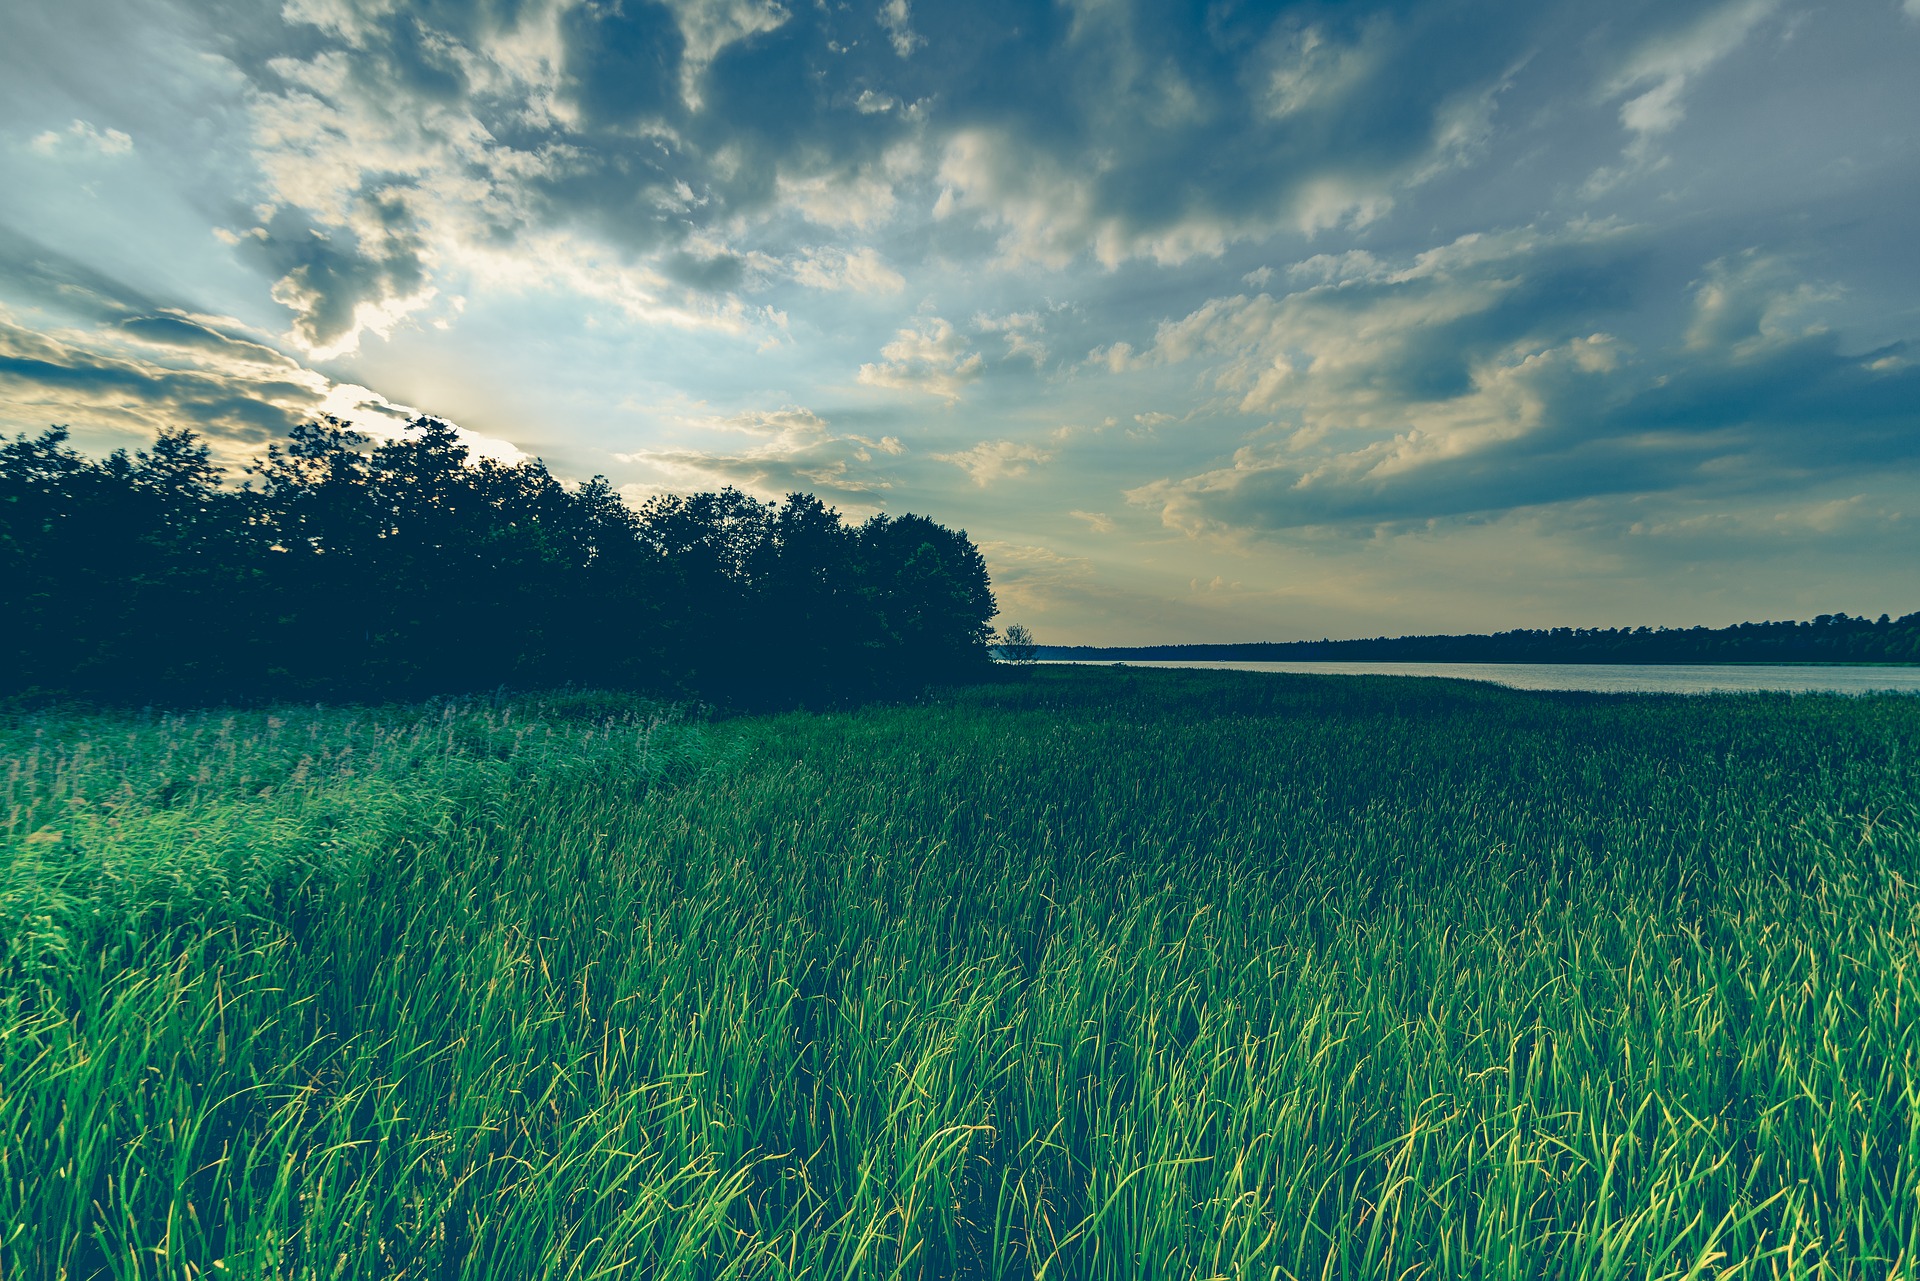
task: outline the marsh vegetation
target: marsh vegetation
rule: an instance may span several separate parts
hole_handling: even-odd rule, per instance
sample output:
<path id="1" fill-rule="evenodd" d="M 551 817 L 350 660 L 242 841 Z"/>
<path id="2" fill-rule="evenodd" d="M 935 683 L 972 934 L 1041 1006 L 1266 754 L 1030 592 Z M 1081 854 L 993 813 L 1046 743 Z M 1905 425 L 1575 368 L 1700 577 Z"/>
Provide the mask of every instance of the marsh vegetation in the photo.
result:
<path id="1" fill-rule="evenodd" d="M 0 1270 L 6 1277 L 1607 1277 L 1912 1275 L 1920 1254 L 1920 826 L 1920 701 L 1890 697 L 1595 697 L 1385 678 L 1051 669 L 904 707 L 701 721 L 624 695 L 179 715 L 20 712 L 4 721 L 0 1066 Z"/>

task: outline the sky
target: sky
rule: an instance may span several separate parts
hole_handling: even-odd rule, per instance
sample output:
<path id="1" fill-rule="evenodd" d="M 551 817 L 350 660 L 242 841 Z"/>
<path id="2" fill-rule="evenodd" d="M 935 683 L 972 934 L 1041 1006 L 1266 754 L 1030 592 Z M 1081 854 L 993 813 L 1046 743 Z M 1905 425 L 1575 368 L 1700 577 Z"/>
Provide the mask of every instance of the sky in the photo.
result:
<path id="1" fill-rule="evenodd" d="M 287 0 L 64 0 L 0 13 L 0 431 L 68 425 L 85 449 L 138 448 L 164 427 L 192 427 L 236 468 L 297 422 L 332 413 L 381 435 L 422 411 L 454 421 L 490 457 L 539 457 L 564 480 L 606 475 L 631 499 L 732 485 L 764 497 L 811 491 L 851 518 L 916 511 L 968 532 L 986 555 L 1003 613 L 1047 643 L 1228 642 L 1559 626 L 1690 625 L 1920 607 L 1920 0 L 1451 0 L 1326 4 L 1007 0 Z"/>

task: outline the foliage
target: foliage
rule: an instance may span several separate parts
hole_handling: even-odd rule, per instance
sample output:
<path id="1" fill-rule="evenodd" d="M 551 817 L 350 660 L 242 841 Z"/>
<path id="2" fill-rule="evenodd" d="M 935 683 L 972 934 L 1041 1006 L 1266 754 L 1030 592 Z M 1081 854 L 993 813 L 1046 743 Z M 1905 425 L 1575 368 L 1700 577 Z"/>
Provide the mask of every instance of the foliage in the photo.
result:
<path id="1" fill-rule="evenodd" d="M 999 654 L 1003 661 L 1024 665 L 1034 662 L 1037 647 L 1031 631 L 1022 624 L 1012 623 L 1005 628 L 998 647 Z"/>
<path id="2" fill-rule="evenodd" d="M 0 1275 L 28 1277 L 917 1277 L 1232 1278 L 1913 1276 L 1920 1244 L 1920 703 L 1908 697 L 1544 695 L 1440 681 L 1038 668 L 1030 681 L 959 689 L 935 704 L 694 724 L 620 694 L 348 712 L 293 709 L 169 718 L 31 713 L 0 728 L 6 775 L 0 1031 Z"/>
<path id="3" fill-rule="evenodd" d="M 539 463 L 473 462 L 453 428 L 422 418 L 406 437 L 375 446 L 332 420 L 305 425 L 255 463 L 245 488 L 228 487 L 192 432 L 164 433 L 150 451 L 92 461 L 67 446 L 64 429 L 0 443 L 0 610 L 11 624 L 0 638 L 0 688 L 57 690 L 140 700 L 288 696 L 376 698 L 569 683 L 680 691 L 735 701 L 823 701 L 898 693 L 983 672 L 995 606 L 983 560 L 968 538 L 921 516 L 877 517 L 852 527 L 810 494 L 765 504 L 737 491 L 656 497 L 634 512 L 602 477 L 568 490 Z"/>

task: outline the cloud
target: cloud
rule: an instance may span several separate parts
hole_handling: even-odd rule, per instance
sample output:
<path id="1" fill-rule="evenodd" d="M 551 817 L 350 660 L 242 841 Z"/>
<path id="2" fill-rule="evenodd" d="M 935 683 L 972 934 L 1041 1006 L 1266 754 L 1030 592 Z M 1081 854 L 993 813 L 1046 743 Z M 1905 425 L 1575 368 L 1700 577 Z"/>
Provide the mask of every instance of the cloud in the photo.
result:
<path id="1" fill-rule="evenodd" d="M 372 390 L 355 384 L 332 384 L 316 407 L 315 414 L 333 417 L 347 423 L 376 442 L 405 438 L 408 424 L 422 416 L 423 411 L 416 407 L 399 404 Z M 474 431 L 449 421 L 457 438 L 468 450 L 472 460 L 489 459 L 509 466 L 527 461 L 531 456 L 508 440 Z"/>
<path id="2" fill-rule="evenodd" d="M 1266 71 L 1262 106 L 1269 117 L 1279 121 L 1310 111 L 1336 108 L 1344 98 L 1360 89 L 1381 62 L 1380 46 L 1388 32 L 1382 19 L 1376 19 L 1353 42 L 1343 42 L 1319 25 L 1281 27 L 1269 44 L 1271 61 Z"/>
<path id="3" fill-rule="evenodd" d="M 1037 337 L 1043 325 L 1040 315 L 1035 310 L 994 316 L 983 313 L 974 316 L 973 325 L 976 331 L 1002 334 L 1007 344 L 1007 358 L 1024 356 L 1030 360 L 1037 370 L 1048 360 L 1048 347 Z"/>
<path id="4" fill-rule="evenodd" d="M 1051 460 L 1052 454 L 1031 444 L 1005 440 L 978 443 L 966 450 L 932 455 L 936 460 L 953 464 L 967 473 L 976 485 L 983 487 L 1027 474 L 1032 465 L 1043 464 Z"/>
<path id="5" fill-rule="evenodd" d="M 862 384 L 916 392 L 942 399 L 951 405 L 959 400 L 963 387 L 979 379 L 984 369 L 984 360 L 978 352 L 968 352 L 964 341 L 947 320 L 934 316 L 898 331 L 894 339 L 881 348 L 882 361 L 860 365 L 857 377 Z"/>
<path id="6" fill-rule="evenodd" d="M 1580 225 L 1549 233 L 1530 228 L 1452 242 L 1398 264 L 1371 258 L 1315 273 L 1328 281 L 1286 296 L 1218 298 L 1160 329 L 1142 364 L 1201 362 L 1206 381 L 1227 395 L 1218 409 L 1269 419 L 1221 466 L 1136 487 L 1127 495 L 1177 529 L 1228 534 L 1305 527 L 1367 528 L 1573 503 L 1608 495 L 1733 493 L 1809 483 L 1812 477 L 1920 463 L 1920 442 L 1905 428 L 1898 398 L 1920 387 L 1920 371 L 1887 363 L 1890 351 L 1846 355 L 1817 315 L 1832 293 L 1796 277 L 1785 262 L 1756 252 L 1712 262 L 1695 288 L 1691 323 L 1679 341 L 1644 349 L 1596 329 L 1591 281 L 1629 280 L 1638 237 L 1618 227 Z"/>
<path id="7" fill-rule="evenodd" d="M 1072 510 L 1067 514 L 1084 522 L 1096 533 L 1109 534 L 1115 532 L 1117 526 L 1111 518 L 1103 513 Z"/>
<path id="8" fill-rule="evenodd" d="M 121 130 L 111 128 L 101 131 L 88 121 L 75 119 L 65 131 L 47 131 L 35 136 L 28 145 L 37 153 L 49 156 L 77 153 L 113 157 L 131 154 L 134 148 L 132 137 Z"/>
<path id="9" fill-rule="evenodd" d="M 27 328 L 9 313 L 0 312 L 0 389 L 4 390 L 4 421 L 12 430 L 37 430 L 57 421 L 79 428 L 99 428 L 149 437 L 164 429 L 188 426 L 220 442 L 255 445 L 282 434 L 313 413 L 327 390 L 327 380 L 312 371 L 296 367 L 272 368 L 251 360 L 223 359 L 219 353 L 181 349 L 154 352 L 147 344 L 97 331 Z"/>
<path id="10" fill-rule="evenodd" d="M 381 6 L 304 5 L 289 14 L 336 38 L 300 55 L 268 58 L 249 95 L 253 156 L 266 182 L 260 225 L 228 232 L 234 242 L 277 275 L 274 296 L 295 314 L 290 339 L 321 358 L 350 353 L 368 333 L 383 334 L 442 299 L 483 289 L 577 293 L 646 323 L 740 331 L 757 315 L 732 295 L 753 255 L 734 251 L 717 227 L 729 214 L 713 185 L 714 167 L 689 156 L 665 120 L 696 107 L 715 60 L 783 24 L 786 9 L 746 0 L 681 0 L 661 28 L 639 7 L 624 25 L 616 13 L 545 2 L 516 7 L 496 18 L 442 13 L 443 28 Z M 638 105 L 617 95 L 658 81 L 657 70 L 696 99 L 692 108 L 672 93 L 650 102 L 659 115 L 638 127 L 622 117 Z"/>
<path id="11" fill-rule="evenodd" d="M 0 430 L 34 431 L 59 421 L 79 430 L 150 437 L 163 429 L 188 427 L 203 434 L 224 462 L 236 466 L 296 424 L 327 414 L 343 419 L 378 439 L 395 438 L 420 411 L 362 387 L 338 382 L 273 346 L 270 338 L 238 320 L 169 305 L 26 238 L 0 230 L 0 289 L 30 305 L 25 314 L 0 306 Z M 476 455 L 517 462 L 527 456 L 507 441 L 455 427 Z"/>
<path id="12" fill-rule="evenodd" d="M 910 13 L 908 0 L 883 0 L 878 11 L 878 21 L 887 34 L 894 52 L 901 58 L 906 58 L 927 42 L 915 33 L 910 26 Z"/>
<path id="13" fill-rule="evenodd" d="M 1100 200 L 1098 174 L 1077 170 L 1039 152 L 1021 135 L 980 130 L 960 133 L 948 142 L 939 167 L 947 207 L 971 207 L 1000 230 L 1001 265 L 1016 268 L 1029 263 L 1060 270 L 1084 252 L 1110 268 L 1134 257 L 1147 257 L 1163 263 L 1176 263 L 1198 255 L 1217 256 L 1233 238 L 1253 234 L 1252 226 L 1240 227 L 1209 210 L 1196 209 L 1159 227 L 1143 227 Z"/>
<path id="14" fill-rule="evenodd" d="M 683 39 L 681 66 L 681 94 L 688 107 L 697 110 L 703 105 L 698 86 L 702 76 L 715 57 L 729 46 L 759 34 L 774 31 L 786 23 L 791 15 L 782 5 L 766 0 L 665 0 L 673 12 Z"/>
<path id="15" fill-rule="evenodd" d="M 1621 107 L 1622 125 L 1637 133 L 1654 134 L 1669 131 L 1685 117 L 1680 99 L 1690 79 L 1700 75 L 1743 43 L 1755 27 L 1779 7 L 1780 0 L 1732 0 L 1713 9 L 1684 30 L 1658 36 L 1640 46 L 1607 85 L 1602 95 L 1608 99 L 1639 91 Z"/>
<path id="16" fill-rule="evenodd" d="M 1207 378 L 1240 413 L 1261 414 L 1295 406 L 1310 430 L 1378 426 L 1378 410 L 1431 391 L 1457 394 L 1471 385 L 1474 360 L 1497 357 L 1509 344 L 1533 342 L 1546 325 L 1563 341 L 1590 322 L 1609 273 L 1630 260 L 1627 230 L 1611 224 L 1574 223 L 1554 233 L 1527 228 L 1492 234 L 1469 234 L 1395 265 L 1364 254 L 1310 259 L 1288 275 L 1320 279 L 1321 284 L 1277 297 L 1266 293 L 1212 298 L 1185 317 L 1159 324 L 1152 347 L 1136 354 L 1123 343 L 1105 351 L 1105 363 L 1114 370 L 1211 359 Z"/>
<path id="17" fill-rule="evenodd" d="M 881 175 L 867 171 L 846 174 L 781 175 L 777 182 L 778 198 L 783 205 L 798 211 L 810 221 L 824 227 L 866 229 L 890 220 L 898 204 L 892 185 Z"/>
<path id="18" fill-rule="evenodd" d="M 284 368 L 297 368 L 297 361 L 263 343 L 222 332 L 223 327 L 242 328 L 240 322 L 213 317 L 195 317 L 170 309 L 154 315 L 131 315 L 119 321 L 117 327 L 120 332 L 152 345 L 217 353 L 238 362 Z"/>
<path id="19" fill-rule="evenodd" d="M 1823 327 L 1815 321 L 1800 324 L 1819 304 L 1837 299 L 1838 291 L 1796 279 L 1786 261 L 1750 248 L 1742 253 L 1710 262 L 1695 292 L 1692 319 L 1686 333 L 1686 347 L 1696 351 L 1723 351 L 1736 359 L 1749 359 L 1767 349 L 1819 334 Z"/>
<path id="20" fill-rule="evenodd" d="M 487 170 L 501 161 L 457 105 L 418 103 L 420 110 L 399 112 L 372 100 L 359 80 L 378 64 L 355 64 L 331 50 L 303 62 L 279 59 L 274 70 L 289 87 L 281 93 L 257 92 L 252 102 L 254 153 L 263 170 L 269 196 L 260 225 L 231 237 L 254 259 L 278 275 L 272 296 L 295 315 L 290 339 L 321 359 L 354 351 L 366 332 L 385 335 L 403 318 L 433 301 L 433 267 L 452 258 L 477 219 L 509 217 L 497 174 Z"/>
<path id="21" fill-rule="evenodd" d="M 652 485 L 632 487 L 634 492 L 689 491 L 732 485 L 762 498 L 777 499 L 796 491 L 813 492 L 835 500 L 857 514 L 877 510 L 892 482 L 881 470 L 876 454 L 894 458 L 907 452 L 898 439 L 836 432 L 829 421 L 807 408 L 789 405 L 776 410 L 750 410 L 728 416 L 677 416 L 682 431 L 746 436 L 752 443 L 743 448 L 709 448 L 643 449 L 616 455 L 619 461 L 643 467 L 654 477 Z"/>
<path id="22" fill-rule="evenodd" d="M 331 414 L 380 440 L 397 438 L 421 410 L 396 403 L 366 388 L 336 382 L 254 339 L 222 331 L 216 319 L 175 312 L 129 316 L 113 327 L 31 329 L 0 308 L 0 385 L 6 405 L 0 420 L 9 430 L 35 431 L 57 420 L 73 427 L 150 437 L 162 430 L 189 427 L 203 435 L 227 464 L 240 464 L 299 423 Z M 517 463 L 528 456 L 507 441 L 455 427 L 476 456 Z"/>
<path id="23" fill-rule="evenodd" d="M 635 323 L 745 333 L 777 324 L 770 311 L 741 299 L 789 272 L 811 289 L 894 290 L 902 278 L 871 246 L 818 242 L 819 232 L 871 231 L 899 215 L 901 187 L 920 180 L 927 104 L 940 94 L 888 91 L 904 55 L 923 45 L 904 0 L 855 16 L 766 0 L 687 0 L 620 6 L 541 0 L 500 8 L 454 4 L 428 13 L 385 5 L 304 0 L 285 11 L 302 36 L 249 57 L 251 149 L 266 186 L 260 225 L 231 227 L 228 238 L 275 274 L 275 295 L 293 314 L 289 337 L 315 356 L 339 356 L 415 320 L 452 321 L 444 302 L 493 290 L 572 292 L 614 306 Z M 796 245 L 794 219 L 814 230 Z"/>
<path id="24" fill-rule="evenodd" d="M 1283 231 L 1366 224 L 1486 133 L 1493 93 L 1532 36 L 1528 22 L 1492 22 L 1436 60 L 1433 41 L 1448 25 L 1427 12 L 1302 20 L 1255 11 L 1216 14 L 1205 31 L 1170 14 L 1119 4 L 1058 22 L 1042 8 L 1017 6 L 1000 22 L 918 24 L 906 0 L 857 9 L 756 0 L 683 0 L 623 6 L 540 0 L 500 7 L 459 3 L 427 9 L 353 0 L 301 0 L 230 35 L 264 212 L 225 233 L 269 278 L 290 319 L 288 339 L 319 360 L 416 323 L 455 323 L 450 300 L 493 292 L 576 294 L 637 324 L 748 333 L 777 325 L 768 309 L 742 299 L 786 274 L 759 265 L 789 263 L 807 288 L 886 289 L 946 252 L 923 237 L 893 240 L 885 269 L 865 271 L 875 250 L 820 234 L 874 231 L 938 205 L 959 235 L 995 235 L 1003 265 L 1193 261 Z M 1009 334 L 1010 353 L 1043 362 L 1044 345 Z"/>
<path id="25" fill-rule="evenodd" d="M 1032 94 L 946 132 L 939 152 L 940 214 L 969 213 L 998 234 L 1001 264 L 1064 268 L 1084 256 L 1111 269 L 1136 259 L 1175 266 L 1290 231 L 1305 234 L 1368 225 L 1387 215 L 1405 193 L 1479 152 L 1491 131 L 1497 97 L 1532 38 L 1528 21 L 1492 20 L 1469 41 L 1443 29 L 1434 9 L 1347 15 L 1313 23 L 1263 10 L 1215 11 L 1205 43 L 1159 9 L 1116 5 L 1078 13 L 1074 38 L 1043 67 L 1047 51 L 1036 50 L 1033 66 L 1008 67 L 1002 85 L 1021 74 L 1068 81 L 1058 92 Z"/>
<path id="26" fill-rule="evenodd" d="M 276 236 L 269 232 L 246 245 L 284 272 L 272 286 L 271 297 L 296 315 L 288 337 L 315 359 L 325 360 L 357 350 L 362 336 L 369 333 L 386 338 L 401 321 L 431 304 L 439 291 L 427 283 L 420 242 L 411 235 L 388 228 L 364 237 L 344 229 L 338 233 L 346 241 L 308 227 Z"/>
<path id="27" fill-rule="evenodd" d="M 1044 546 L 983 539 L 978 545 L 988 568 L 1003 616 L 1010 616 L 1012 611 L 1045 614 L 1077 598 L 1102 595 L 1092 562 L 1084 558 L 1064 555 Z"/>
<path id="28" fill-rule="evenodd" d="M 238 322 L 166 306 L 145 293 L 15 233 L 0 229 L 0 289 L 26 308 L 0 307 L 0 428 L 35 431 L 53 423 L 148 437 L 163 429 L 187 426 L 206 434 L 232 458 L 240 448 L 277 436 L 314 412 L 331 381 L 266 344 Z"/>
<path id="29" fill-rule="evenodd" d="M 906 285 L 904 277 L 887 265 L 872 248 L 863 246 L 851 250 L 828 246 L 802 249 L 793 267 L 793 278 L 799 283 L 813 289 L 862 293 L 896 293 Z"/>
<path id="30" fill-rule="evenodd" d="M 1635 137 L 1628 154 L 1644 159 L 1654 139 L 1676 128 L 1685 117 L 1684 95 L 1690 83 L 1745 42 L 1752 31 L 1778 8 L 1781 0 L 1731 0 L 1716 7 L 1682 30 L 1661 34 L 1640 45 L 1602 89 L 1602 98 L 1609 100 L 1631 94 L 1619 109 L 1621 124 Z"/>

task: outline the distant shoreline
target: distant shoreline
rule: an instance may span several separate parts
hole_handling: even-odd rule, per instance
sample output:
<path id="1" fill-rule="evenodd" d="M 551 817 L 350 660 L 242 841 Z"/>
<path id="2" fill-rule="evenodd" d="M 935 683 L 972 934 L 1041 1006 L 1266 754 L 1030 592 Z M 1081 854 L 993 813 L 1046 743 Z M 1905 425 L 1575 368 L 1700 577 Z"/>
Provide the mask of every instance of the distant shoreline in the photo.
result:
<path id="1" fill-rule="evenodd" d="M 1288 674 L 1306 679 L 1389 680 L 1432 678 L 1488 683 L 1516 690 L 1667 695 L 1776 693 L 1857 695 L 1889 693 L 1920 697 L 1920 663 L 1646 663 L 1460 662 L 1298 660 L 1132 659 L 1037 659 L 1034 671 L 1071 667 L 1146 675 L 1247 673 L 1262 676 Z"/>
<path id="2" fill-rule="evenodd" d="M 1878 660 L 1836 661 L 1781 659 L 1777 660 L 1617 658 L 1576 658 L 1570 657 L 1450 659 L 1375 657 L 1353 657 L 1293 655 L 1283 659 L 1242 658 L 1207 658 L 1184 655 L 1172 658 L 1103 648 L 1083 655 L 1077 647 L 1038 646 L 1033 659 L 1040 662 L 1256 662 L 1263 661 L 1341 664 L 1361 663 L 1400 664 L 1416 662 L 1476 663 L 1489 665 L 1668 666 L 1756 667 L 1920 668 L 1920 660 Z"/>
<path id="3" fill-rule="evenodd" d="M 1843 614 L 1822 614 L 1809 621 L 1744 622 L 1721 628 L 1657 628 L 1648 627 L 1519 629 L 1487 634 L 1381 636 L 1340 640 L 1174 644 L 1137 646 L 1035 645 L 1033 658 L 1086 661 L 1367 662 L 1494 663 L 1612 665 L 1759 665 L 1920 666 L 1920 613 L 1874 619 Z"/>

